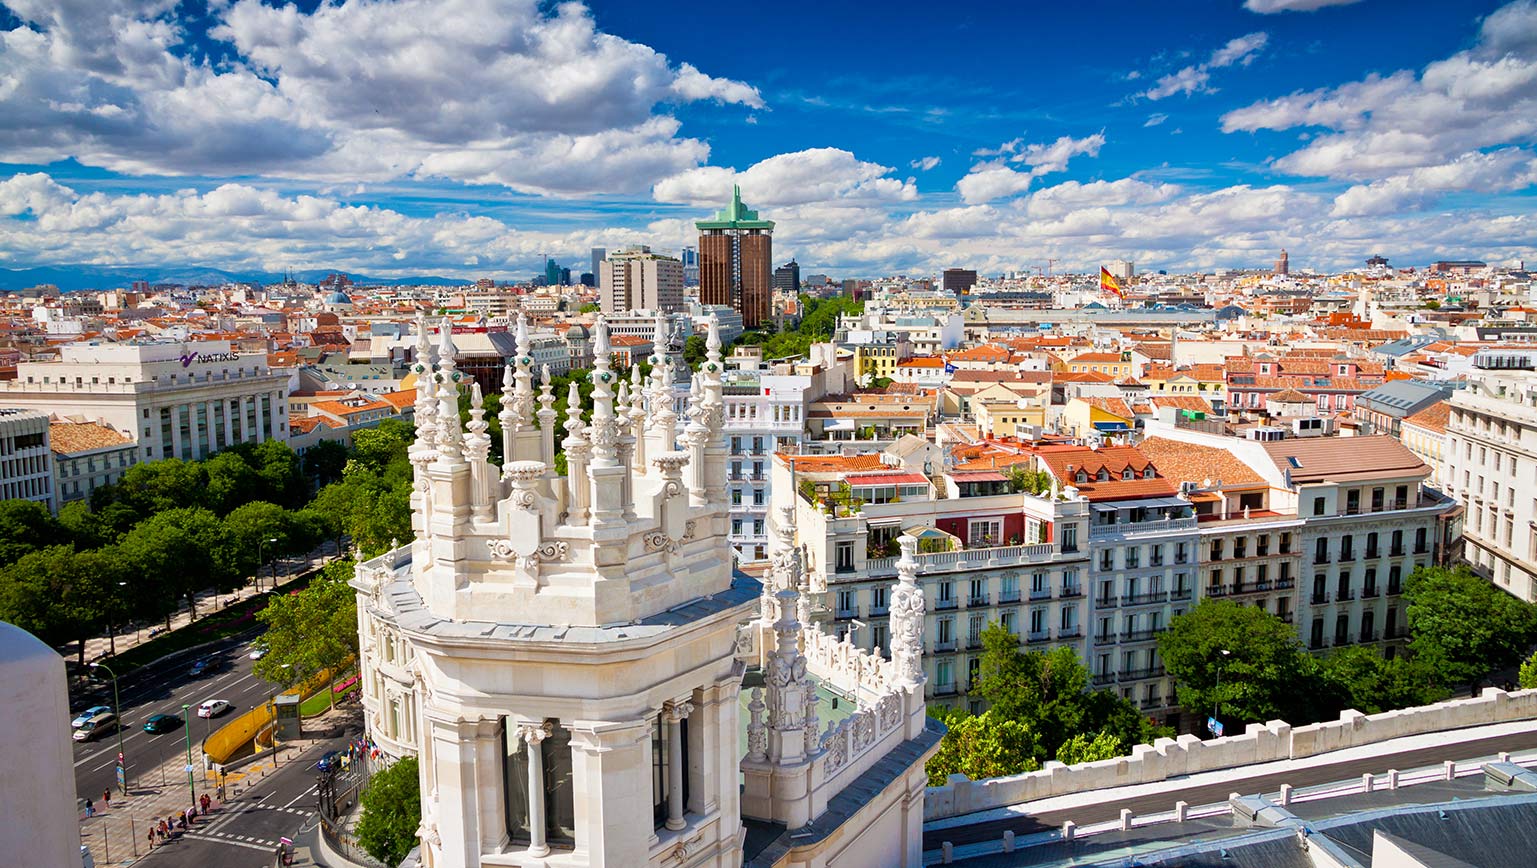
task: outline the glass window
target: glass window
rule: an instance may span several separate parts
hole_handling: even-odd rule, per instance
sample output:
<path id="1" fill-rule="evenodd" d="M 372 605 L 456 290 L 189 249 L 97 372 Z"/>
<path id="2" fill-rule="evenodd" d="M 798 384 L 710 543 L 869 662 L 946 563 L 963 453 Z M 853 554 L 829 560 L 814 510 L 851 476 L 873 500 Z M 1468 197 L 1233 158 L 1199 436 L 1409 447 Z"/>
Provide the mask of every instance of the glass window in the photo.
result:
<path id="1" fill-rule="evenodd" d="M 549 721 L 552 731 L 539 745 L 544 775 L 544 797 L 547 840 L 552 844 L 574 844 L 574 809 L 570 733 L 554 721 Z M 528 823 L 528 744 L 516 734 L 516 728 L 504 722 L 504 740 L 507 750 L 506 774 L 507 806 L 507 822 L 510 836 L 515 841 L 528 842 L 530 838 Z"/>

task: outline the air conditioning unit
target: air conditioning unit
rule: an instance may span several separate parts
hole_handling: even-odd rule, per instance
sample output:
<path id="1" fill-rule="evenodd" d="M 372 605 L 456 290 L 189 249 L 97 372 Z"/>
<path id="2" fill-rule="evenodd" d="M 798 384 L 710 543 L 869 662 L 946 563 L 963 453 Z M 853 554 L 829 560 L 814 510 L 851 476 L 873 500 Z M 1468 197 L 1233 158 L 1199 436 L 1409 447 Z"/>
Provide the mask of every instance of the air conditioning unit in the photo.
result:
<path id="1" fill-rule="evenodd" d="M 1253 428 L 1247 429 L 1246 434 L 1247 439 L 1263 442 L 1271 442 L 1283 440 L 1286 435 L 1286 431 L 1280 428 L 1267 426 L 1258 426 Z"/>

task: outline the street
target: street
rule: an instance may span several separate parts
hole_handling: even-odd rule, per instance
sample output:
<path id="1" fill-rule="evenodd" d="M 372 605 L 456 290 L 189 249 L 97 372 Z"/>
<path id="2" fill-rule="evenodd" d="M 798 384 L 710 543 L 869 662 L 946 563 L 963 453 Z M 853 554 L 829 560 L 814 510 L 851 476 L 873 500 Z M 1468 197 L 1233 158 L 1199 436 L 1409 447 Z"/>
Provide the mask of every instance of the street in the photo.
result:
<path id="1" fill-rule="evenodd" d="M 219 651 L 209 654 L 224 661 L 224 665 L 212 674 L 194 679 L 189 670 L 195 657 L 182 658 L 159 671 L 140 670 L 119 682 L 122 705 L 123 751 L 126 757 L 129 788 L 136 786 L 142 773 L 154 774 L 142 783 L 160 786 L 160 768 L 164 761 L 187 753 L 187 733 L 181 725 L 157 735 L 143 731 L 144 720 L 157 713 L 181 716 L 183 703 L 190 704 L 191 750 L 195 763 L 201 768 L 201 739 L 229 719 L 266 700 L 281 689 L 252 674 L 253 661 L 248 658 L 249 640 L 231 640 Z M 77 798 L 99 801 L 104 790 L 112 787 L 116 796 L 116 759 L 119 747 L 117 732 L 73 744 Z M 210 720 L 196 717 L 196 705 L 210 698 L 223 698 L 234 706 L 218 718 Z M 111 705 L 110 683 L 103 704 Z M 69 727 L 67 720 L 47 724 Z"/>

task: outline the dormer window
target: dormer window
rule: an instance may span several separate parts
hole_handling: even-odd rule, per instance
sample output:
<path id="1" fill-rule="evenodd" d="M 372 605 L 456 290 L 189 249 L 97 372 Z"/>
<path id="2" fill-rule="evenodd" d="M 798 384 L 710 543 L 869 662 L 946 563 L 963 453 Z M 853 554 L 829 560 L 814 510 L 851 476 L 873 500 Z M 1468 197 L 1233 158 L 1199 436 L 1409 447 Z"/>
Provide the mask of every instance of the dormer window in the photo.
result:
<path id="1" fill-rule="evenodd" d="M 1143 479 L 1151 479 L 1155 477 L 1155 470 L 1153 466 L 1149 465 L 1143 472 Z"/>
<path id="2" fill-rule="evenodd" d="M 1097 481 L 1109 481 L 1109 474 L 1107 470 L 1101 467 L 1096 476 Z"/>
<path id="3" fill-rule="evenodd" d="M 1125 480 L 1131 480 L 1135 478 L 1134 471 L 1129 467 L 1123 470 L 1122 479 Z"/>
<path id="4" fill-rule="evenodd" d="M 1079 483 L 1086 483 L 1088 479 L 1087 473 L 1081 470 L 1076 473 L 1075 481 Z"/>

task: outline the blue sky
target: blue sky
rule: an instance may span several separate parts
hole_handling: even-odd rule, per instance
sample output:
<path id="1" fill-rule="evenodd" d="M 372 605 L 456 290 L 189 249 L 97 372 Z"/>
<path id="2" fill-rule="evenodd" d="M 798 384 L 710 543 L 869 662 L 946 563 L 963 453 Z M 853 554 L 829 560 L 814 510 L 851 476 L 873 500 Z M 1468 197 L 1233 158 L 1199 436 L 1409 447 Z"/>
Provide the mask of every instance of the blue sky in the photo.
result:
<path id="1" fill-rule="evenodd" d="M 525 0 L 382 0 L 290 5 L 243 0 L 0 0 L 0 268 L 68 264 L 199 265 L 237 270 L 331 268 L 385 275 L 421 273 L 520 278 L 536 269 L 546 253 L 576 264 L 590 246 L 688 244 L 693 219 L 714 209 L 736 181 L 750 203 L 777 221 L 776 254 L 837 276 L 932 272 L 956 264 L 993 272 L 1045 264 L 1086 270 L 1111 257 L 1171 271 L 1267 263 L 1285 246 L 1295 266 L 1340 269 L 1378 251 L 1405 265 L 1441 258 L 1536 259 L 1537 6 L 1531 1 L 1280 0 L 959 4 L 791 2 L 711 6 L 677 3 L 536 4 Z"/>

